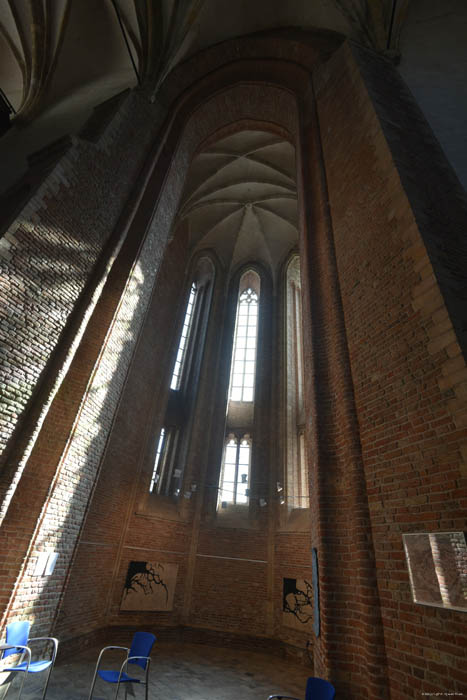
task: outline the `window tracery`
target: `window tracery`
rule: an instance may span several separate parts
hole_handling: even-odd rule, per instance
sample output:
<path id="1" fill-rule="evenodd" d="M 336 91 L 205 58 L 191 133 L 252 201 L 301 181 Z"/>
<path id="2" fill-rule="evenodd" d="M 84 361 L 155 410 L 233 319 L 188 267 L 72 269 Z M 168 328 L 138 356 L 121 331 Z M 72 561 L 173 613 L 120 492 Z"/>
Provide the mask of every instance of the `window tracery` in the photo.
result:
<path id="1" fill-rule="evenodd" d="M 210 259 L 202 257 L 198 261 L 190 288 L 178 340 L 176 354 L 170 381 L 170 388 L 163 423 L 158 436 L 150 484 L 149 491 L 158 495 L 177 497 L 181 492 L 184 472 L 190 438 L 194 407 L 196 398 L 202 357 L 204 348 L 213 283 L 214 267 Z"/>
<path id="2" fill-rule="evenodd" d="M 294 255 L 287 266 L 286 273 L 285 298 L 285 390 L 284 394 L 285 426 L 284 472 L 285 484 L 285 499 L 288 506 L 294 508 L 309 508 L 309 493 L 305 433 L 304 429 L 303 370 L 303 350 L 300 263 L 298 255 Z"/>
<path id="3" fill-rule="evenodd" d="M 248 504 L 249 489 L 251 454 L 252 443 L 251 436 L 247 433 L 240 436 L 230 432 L 225 443 L 221 477 L 221 486 L 219 494 L 219 500 L 221 505 L 230 503 L 235 504 Z"/>
<path id="4" fill-rule="evenodd" d="M 219 481 L 219 492 L 218 507 L 226 507 L 230 504 L 235 505 L 247 505 L 249 501 L 255 405 L 255 380 L 258 350 L 257 346 L 260 302 L 260 276 L 254 269 L 248 269 L 241 277 L 239 282 L 236 311 L 226 417 L 226 434 Z"/>
<path id="5" fill-rule="evenodd" d="M 254 401 L 254 384 L 256 360 L 257 329 L 258 313 L 258 294 L 249 287 L 240 294 L 237 313 L 233 355 L 231 379 L 229 396 L 232 401 Z"/>

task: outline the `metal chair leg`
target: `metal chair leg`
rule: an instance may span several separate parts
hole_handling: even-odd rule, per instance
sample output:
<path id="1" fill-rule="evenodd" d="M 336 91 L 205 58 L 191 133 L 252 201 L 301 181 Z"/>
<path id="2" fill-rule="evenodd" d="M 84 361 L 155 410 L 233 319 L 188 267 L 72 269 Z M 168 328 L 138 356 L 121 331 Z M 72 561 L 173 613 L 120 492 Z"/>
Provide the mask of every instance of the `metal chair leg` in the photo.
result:
<path id="1" fill-rule="evenodd" d="M 28 672 L 24 672 L 20 675 L 22 675 L 22 679 L 19 692 L 17 700 L 20 700 L 24 684 L 27 673 Z M 7 694 L 9 690 L 9 688 L 8 687 Z"/>
<path id="2" fill-rule="evenodd" d="M 94 672 L 94 673 L 92 682 L 88 698 L 88 700 L 91 700 L 94 688 L 96 682 L 97 674 L 97 665 Z"/>
<path id="3" fill-rule="evenodd" d="M 45 700 L 46 695 L 48 688 L 50 678 L 53 666 L 53 664 L 51 664 L 48 671 L 46 680 L 42 696 L 42 700 Z"/>

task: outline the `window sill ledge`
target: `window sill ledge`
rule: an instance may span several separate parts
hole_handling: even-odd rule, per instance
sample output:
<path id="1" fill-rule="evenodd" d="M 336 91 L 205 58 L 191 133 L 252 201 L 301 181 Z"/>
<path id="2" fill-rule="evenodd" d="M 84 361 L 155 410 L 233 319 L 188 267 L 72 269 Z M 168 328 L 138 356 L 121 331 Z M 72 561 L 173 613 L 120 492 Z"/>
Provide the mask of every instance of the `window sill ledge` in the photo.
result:
<path id="1" fill-rule="evenodd" d="M 281 507 L 278 531 L 281 532 L 309 532 L 311 525 L 311 508 L 290 508 L 285 505 Z"/>

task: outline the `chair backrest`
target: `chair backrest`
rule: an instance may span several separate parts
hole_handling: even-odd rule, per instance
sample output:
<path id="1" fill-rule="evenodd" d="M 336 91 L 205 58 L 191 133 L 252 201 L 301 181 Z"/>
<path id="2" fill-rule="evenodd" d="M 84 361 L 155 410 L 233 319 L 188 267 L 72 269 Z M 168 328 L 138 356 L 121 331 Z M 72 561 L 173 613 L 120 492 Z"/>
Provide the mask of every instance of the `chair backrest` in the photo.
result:
<path id="1" fill-rule="evenodd" d="M 335 696 L 335 690 L 332 684 L 328 681 L 320 678 L 310 677 L 307 682 L 305 700 L 334 700 Z"/>
<path id="2" fill-rule="evenodd" d="M 28 641 L 30 626 L 30 621 L 15 621 L 6 626 L 6 643 L 8 644 L 21 645 L 26 646 Z M 16 653 L 22 653 L 23 649 L 6 649 L 3 654 L 3 658 Z"/>
<path id="3" fill-rule="evenodd" d="M 130 657 L 135 656 L 149 656 L 154 643 L 156 641 L 156 637 L 154 634 L 145 632 L 136 632 L 133 638 L 129 654 Z M 142 659 L 131 662 L 139 665 L 144 669 L 146 669 L 146 661 Z"/>

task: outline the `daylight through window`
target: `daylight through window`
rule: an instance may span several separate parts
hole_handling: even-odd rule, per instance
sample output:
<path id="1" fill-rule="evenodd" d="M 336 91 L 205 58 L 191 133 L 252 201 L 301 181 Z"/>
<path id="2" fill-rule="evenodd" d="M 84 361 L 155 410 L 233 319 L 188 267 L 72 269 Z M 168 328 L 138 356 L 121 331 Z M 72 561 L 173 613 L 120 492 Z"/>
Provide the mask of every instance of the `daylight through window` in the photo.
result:
<path id="1" fill-rule="evenodd" d="M 254 395 L 254 384 L 256 357 L 257 324 L 258 318 L 258 294 L 249 287 L 240 294 L 237 312 L 231 382 L 229 397 L 233 401 L 253 401 Z"/>
<path id="2" fill-rule="evenodd" d="M 284 474 L 287 505 L 294 508 L 309 508 L 309 499 L 306 448 L 304 429 L 305 419 L 303 395 L 303 350 L 300 263 L 298 255 L 294 255 L 287 266 L 286 275 L 285 300 L 285 376 L 286 382 L 284 400 L 284 405 L 286 421 L 286 430 L 284 450 Z"/>
<path id="3" fill-rule="evenodd" d="M 259 305 L 261 281 L 259 274 L 253 269 L 248 269 L 240 276 L 237 299 L 230 376 L 226 414 L 225 441 L 220 473 L 218 508 L 225 508 L 229 505 L 248 505 L 250 496 L 249 488 L 251 473 L 253 429 L 254 428 L 256 357 L 258 350 Z"/>
<path id="4" fill-rule="evenodd" d="M 152 492 L 155 484 L 159 480 L 158 468 L 164 443 L 165 431 L 164 427 L 161 430 L 157 448 L 153 472 L 150 485 L 150 492 Z"/>
<path id="5" fill-rule="evenodd" d="M 186 355 L 192 322 L 193 316 L 193 311 L 196 295 L 196 285 L 194 282 L 191 287 L 190 294 L 185 315 L 184 321 L 175 363 L 171 381 L 170 388 L 174 390 L 179 389 L 183 366 Z"/>
<path id="6" fill-rule="evenodd" d="M 225 445 L 221 479 L 222 485 L 219 496 L 220 503 L 246 504 L 248 500 L 251 454 L 251 440 L 250 435 L 246 434 L 239 439 L 235 434 L 229 434 Z"/>
<path id="7" fill-rule="evenodd" d="M 192 422 L 208 321 L 214 274 L 214 268 L 211 259 L 202 255 L 198 260 L 194 271 L 184 312 L 182 326 L 176 341 L 177 350 L 170 381 L 170 385 L 165 408 L 165 412 L 157 441 L 149 491 L 158 495 L 176 497 L 180 494 L 183 483 L 183 476 L 189 447 Z"/>

